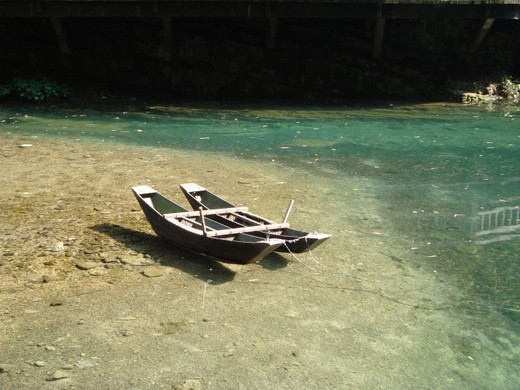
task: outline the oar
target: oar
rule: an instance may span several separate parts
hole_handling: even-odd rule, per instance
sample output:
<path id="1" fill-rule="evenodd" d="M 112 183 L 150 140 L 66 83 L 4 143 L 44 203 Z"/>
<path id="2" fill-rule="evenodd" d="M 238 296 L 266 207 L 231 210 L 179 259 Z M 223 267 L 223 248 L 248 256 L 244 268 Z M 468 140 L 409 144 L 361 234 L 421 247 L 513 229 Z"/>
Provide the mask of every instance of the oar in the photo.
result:
<path id="1" fill-rule="evenodd" d="M 286 223 L 289 217 L 289 215 L 291 211 L 292 207 L 294 203 L 294 200 L 291 199 L 286 212 L 284 217 L 282 223 Z"/>

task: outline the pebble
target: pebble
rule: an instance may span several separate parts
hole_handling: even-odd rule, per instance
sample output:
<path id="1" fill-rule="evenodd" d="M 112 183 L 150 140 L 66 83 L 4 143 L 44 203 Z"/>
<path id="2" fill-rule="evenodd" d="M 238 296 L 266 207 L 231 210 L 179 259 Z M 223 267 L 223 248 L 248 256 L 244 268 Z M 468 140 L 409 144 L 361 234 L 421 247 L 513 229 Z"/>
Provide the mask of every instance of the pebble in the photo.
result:
<path id="1" fill-rule="evenodd" d="M 77 261 L 76 263 L 76 267 L 82 270 L 89 270 L 93 268 L 97 267 L 100 265 L 96 262 L 90 261 Z"/>
<path id="2" fill-rule="evenodd" d="M 82 370 L 86 370 L 94 368 L 97 366 L 97 363 L 94 361 L 90 359 L 83 359 L 74 363 L 74 366 L 78 369 Z"/>
<path id="3" fill-rule="evenodd" d="M 161 268 L 153 267 L 152 268 L 148 268 L 143 271 L 142 274 L 147 277 L 151 277 L 150 278 L 162 276 L 164 273 L 164 272 Z"/>
<path id="4" fill-rule="evenodd" d="M 63 242 L 58 242 L 52 247 L 51 251 L 56 252 L 63 252 L 64 250 L 64 246 Z"/>
<path id="5" fill-rule="evenodd" d="M 49 283 L 53 281 L 55 279 L 52 276 L 48 275 L 43 275 L 42 278 L 42 283 Z"/>
<path id="6" fill-rule="evenodd" d="M 182 384 L 176 385 L 174 386 L 174 390 L 202 390 L 203 388 L 202 384 L 199 380 L 195 379 L 186 379 Z"/>
<path id="7" fill-rule="evenodd" d="M 68 371 L 58 369 L 53 373 L 49 379 L 49 380 L 54 381 L 68 378 L 71 376 L 70 372 L 66 372 Z"/>
<path id="8" fill-rule="evenodd" d="M 124 264 L 134 266 L 141 266 L 150 265 L 154 264 L 154 261 L 140 257 L 130 256 L 122 256 L 121 258 L 120 256 L 120 261 Z"/>
<path id="9" fill-rule="evenodd" d="M 119 263 L 119 259 L 115 256 L 110 255 L 106 256 L 103 256 L 102 262 L 103 261 L 105 263 Z"/>
<path id="10" fill-rule="evenodd" d="M 13 365 L 6 363 L 0 363 L 0 373 L 6 373 L 12 370 L 14 367 Z"/>
<path id="11" fill-rule="evenodd" d="M 37 367 L 42 367 L 46 366 L 46 362 L 42 361 L 37 361 L 32 364 Z"/>
<path id="12" fill-rule="evenodd" d="M 89 271 L 89 275 L 94 276 L 102 276 L 106 274 L 106 271 L 103 269 L 93 269 Z"/>
<path id="13" fill-rule="evenodd" d="M 234 355 L 234 351 L 233 349 L 229 349 L 225 351 L 224 350 L 223 357 L 229 357 Z"/>

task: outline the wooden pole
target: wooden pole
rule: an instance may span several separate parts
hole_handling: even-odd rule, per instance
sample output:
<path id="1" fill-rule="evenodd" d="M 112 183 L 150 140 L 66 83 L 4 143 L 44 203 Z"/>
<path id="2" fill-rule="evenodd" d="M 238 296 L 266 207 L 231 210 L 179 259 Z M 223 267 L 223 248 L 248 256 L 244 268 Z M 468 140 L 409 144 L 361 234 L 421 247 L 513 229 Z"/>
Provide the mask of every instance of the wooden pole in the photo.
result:
<path id="1" fill-rule="evenodd" d="M 294 203 L 294 200 L 291 199 L 288 207 L 284 217 L 282 223 L 286 223 L 289 217 L 289 215 L 291 211 L 292 207 Z"/>
<path id="2" fill-rule="evenodd" d="M 276 36 L 278 24 L 278 19 L 275 17 L 269 17 L 268 19 L 266 35 L 266 47 L 269 48 L 274 48 L 275 46 Z"/>
<path id="3" fill-rule="evenodd" d="M 374 35 L 373 46 L 372 57 L 375 59 L 380 59 L 382 54 L 382 46 L 384 35 L 385 25 L 386 19 L 382 17 L 378 17 L 376 20 L 374 30 Z"/>
<path id="4" fill-rule="evenodd" d="M 201 219 L 202 229 L 203 227 L 203 232 L 204 236 L 207 236 L 207 233 L 205 221 L 203 210 L 203 208 L 201 207 L 199 207 L 199 211 Z"/>
<path id="5" fill-rule="evenodd" d="M 70 50 L 68 42 L 66 37 L 64 31 L 61 21 L 59 18 L 50 18 L 51 23 L 62 53 L 65 54 L 69 54 Z"/>
<path id="6" fill-rule="evenodd" d="M 495 20 L 494 18 L 487 18 L 484 22 L 482 26 L 478 35 L 472 45 L 469 51 L 470 54 L 475 54 L 477 51 L 481 43 L 484 39 L 488 33 L 492 26 Z"/>

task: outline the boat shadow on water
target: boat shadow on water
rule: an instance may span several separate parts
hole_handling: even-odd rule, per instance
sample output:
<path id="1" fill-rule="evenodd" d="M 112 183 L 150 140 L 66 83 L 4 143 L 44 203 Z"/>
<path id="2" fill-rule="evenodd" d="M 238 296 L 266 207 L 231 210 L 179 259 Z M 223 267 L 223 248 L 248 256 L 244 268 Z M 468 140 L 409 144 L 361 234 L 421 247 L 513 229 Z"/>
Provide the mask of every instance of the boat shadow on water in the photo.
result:
<path id="1" fill-rule="evenodd" d="M 138 231 L 115 224 L 105 223 L 89 227 L 93 230 L 99 233 L 107 235 L 127 248 L 135 252 L 146 256 L 159 265 L 172 267 L 203 281 L 212 280 L 212 284 L 221 284 L 229 282 L 234 279 L 236 272 L 227 267 L 226 264 L 221 262 L 214 258 L 190 251 L 180 247 L 176 247 L 170 244 L 156 235 Z M 288 262 L 286 258 L 276 253 L 271 253 L 257 264 L 267 270 L 276 270 L 287 267 Z"/>

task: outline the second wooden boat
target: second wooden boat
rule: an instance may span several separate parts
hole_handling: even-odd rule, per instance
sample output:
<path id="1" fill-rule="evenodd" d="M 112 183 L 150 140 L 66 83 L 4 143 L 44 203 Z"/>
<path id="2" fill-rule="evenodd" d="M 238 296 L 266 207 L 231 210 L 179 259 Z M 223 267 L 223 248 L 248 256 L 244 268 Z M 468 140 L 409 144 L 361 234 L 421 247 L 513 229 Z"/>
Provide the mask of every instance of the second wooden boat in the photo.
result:
<path id="1" fill-rule="evenodd" d="M 299 253 L 313 249 L 327 240 L 332 236 L 327 234 L 297 230 L 289 227 L 287 220 L 292 205 L 292 201 L 283 220 L 284 226 L 276 226 L 276 223 L 267 219 L 249 212 L 246 208 L 241 208 L 231 213 L 224 215 L 215 214 L 207 217 L 217 222 L 233 228 L 254 227 L 265 227 L 265 229 L 254 231 L 249 233 L 258 237 L 267 238 L 274 238 L 283 240 L 284 244 L 278 247 L 275 251 Z M 236 206 L 195 183 L 186 183 L 180 185 L 181 189 L 185 195 L 193 209 L 197 210 L 200 206 L 206 210 L 225 208 L 236 208 Z"/>

